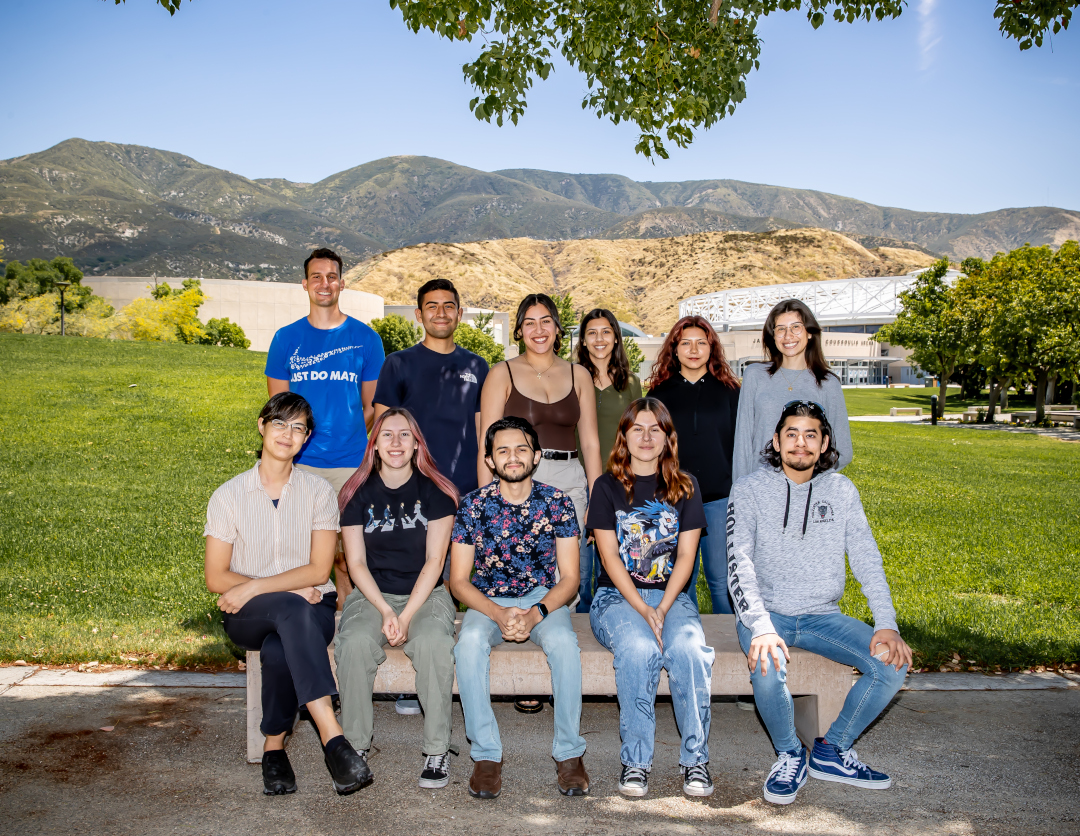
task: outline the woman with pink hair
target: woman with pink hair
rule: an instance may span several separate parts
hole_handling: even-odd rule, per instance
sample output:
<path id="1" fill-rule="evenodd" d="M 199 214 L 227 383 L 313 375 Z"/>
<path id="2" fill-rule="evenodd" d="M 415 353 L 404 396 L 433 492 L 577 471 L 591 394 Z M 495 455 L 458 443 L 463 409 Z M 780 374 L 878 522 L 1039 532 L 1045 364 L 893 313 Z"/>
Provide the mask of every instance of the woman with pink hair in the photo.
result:
<path id="1" fill-rule="evenodd" d="M 341 718 L 345 736 L 364 758 L 371 745 L 373 730 L 372 696 L 378 667 L 387 658 L 382 645 L 401 647 L 416 671 L 416 692 L 424 710 L 423 765 L 419 781 L 421 788 L 439 788 L 447 786 L 451 727 L 455 604 L 443 584 L 443 570 L 459 497 L 453 484 L 438 471 L 417 423 L 407 409 L 390 408 L 375 421 L 362 464 L 340 491 L 341 525 L 347 565 L 354 589 L 345 602 L 334 647 L 341 702 Z"/>

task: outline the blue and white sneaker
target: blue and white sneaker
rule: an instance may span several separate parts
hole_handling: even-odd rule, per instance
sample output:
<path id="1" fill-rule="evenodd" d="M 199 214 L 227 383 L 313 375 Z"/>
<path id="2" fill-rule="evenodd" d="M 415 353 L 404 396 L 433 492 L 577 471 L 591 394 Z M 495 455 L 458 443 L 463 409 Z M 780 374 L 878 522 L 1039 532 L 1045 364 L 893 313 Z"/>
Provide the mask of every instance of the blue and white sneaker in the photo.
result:
<path id="1" fill-rule="evenodd" d="M 807 750 L 802 747 L 799 751 L 779 752 L 778 759 L 771 768 L 764 787 L 764 798 L 769 802 L 780 805 L 787 805 L 794 801 L 799 790 L 807 782 Z"/>
<path id="2" fill-rule="evenodd" d="M 854 749 L 840 750 L 835 745 L 825 742 L 823 738 L 816 738 L 809 764 L 809 774 L 817 779 L 848 784 L 868 789 L 883 790 L 891 787 L 891 778 L 886 774 L 873 770 L 859 760 Z"/>

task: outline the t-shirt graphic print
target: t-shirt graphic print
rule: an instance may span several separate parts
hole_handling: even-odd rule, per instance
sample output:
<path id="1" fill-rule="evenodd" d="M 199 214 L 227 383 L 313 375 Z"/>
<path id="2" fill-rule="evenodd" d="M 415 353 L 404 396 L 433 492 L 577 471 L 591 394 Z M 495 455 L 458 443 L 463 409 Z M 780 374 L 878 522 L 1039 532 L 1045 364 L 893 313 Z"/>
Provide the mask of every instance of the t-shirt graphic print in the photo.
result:
<path id="1" fill-rule="evenodd" d="M 616 532 L 623 565 L 634 580 L 651 584 L 666 582 L 673 565 L 679 530 L 678 515 L 674 507 L 666 502 L 653 499 L 628 513 L 620 510 L 616 512 Z"/>

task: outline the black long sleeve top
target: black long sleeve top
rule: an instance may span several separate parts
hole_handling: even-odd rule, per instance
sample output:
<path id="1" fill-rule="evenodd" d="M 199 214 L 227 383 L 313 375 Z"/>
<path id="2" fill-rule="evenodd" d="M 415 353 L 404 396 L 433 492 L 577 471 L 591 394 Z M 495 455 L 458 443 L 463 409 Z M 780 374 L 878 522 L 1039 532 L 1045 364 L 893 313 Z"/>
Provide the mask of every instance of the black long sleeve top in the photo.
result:
<path id="1" fill-rule="evenodd" d="M 677 435 L 680 467 L 695 476 L 701 489 L 703 502 L 711 502 L 728 497 L 731 487 L 735 432 L 740 390 L 726 385 L 707 372 L 696 384 L 690 382 L 679 373 L 648 391 L 648 396 L 658 398 L 671 413 Z"/>

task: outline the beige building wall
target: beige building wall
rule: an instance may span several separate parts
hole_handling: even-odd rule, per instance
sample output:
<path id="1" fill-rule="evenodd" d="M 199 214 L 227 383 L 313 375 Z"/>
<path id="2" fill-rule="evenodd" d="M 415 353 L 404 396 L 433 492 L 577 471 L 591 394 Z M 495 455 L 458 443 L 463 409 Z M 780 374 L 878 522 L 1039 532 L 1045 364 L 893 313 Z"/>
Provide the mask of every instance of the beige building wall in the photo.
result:
<path id="1" fill-rule="evenodd" d="M 301 284 L 236 280 L 200 279 L 203 291 L 210 298 L 199 308 L 199 318 L 204 322 L 214 318 L 226 318 L 242 327 L 251 344 L 251 350 L 267 351 L 275 332 L 280 328 L 308 315 L 309 299 Z M 82 282 L 118 310 L 138 298 L 150 298 L 155 279 L 146 277 L 102 277 L 84 277 Z M 383 297 L 374 294 L 353 290 L 342 290 L 339 302 L 342 312 L 366 323 L 383 315 Z M 156 279 L 173 287 L 180 288 L 185 278 Z"/>

